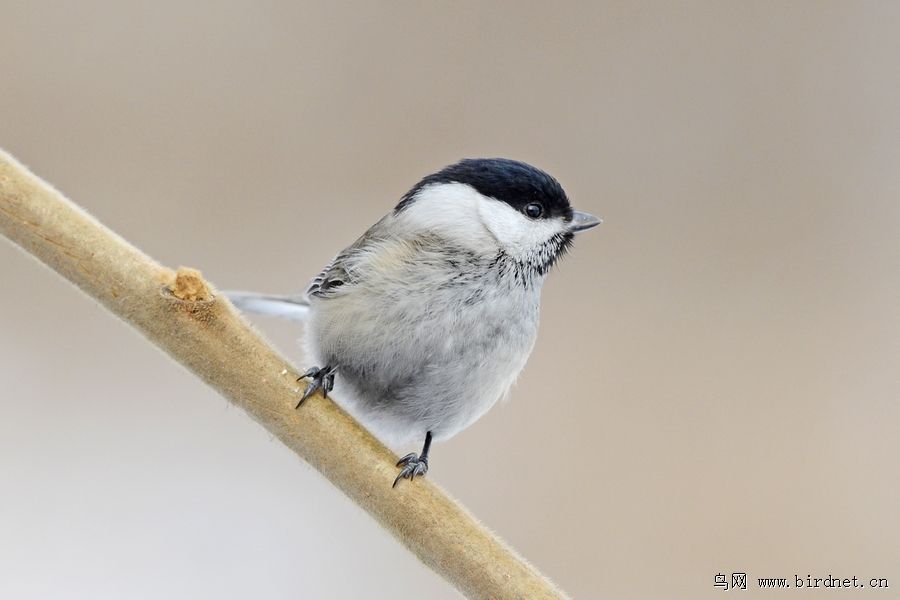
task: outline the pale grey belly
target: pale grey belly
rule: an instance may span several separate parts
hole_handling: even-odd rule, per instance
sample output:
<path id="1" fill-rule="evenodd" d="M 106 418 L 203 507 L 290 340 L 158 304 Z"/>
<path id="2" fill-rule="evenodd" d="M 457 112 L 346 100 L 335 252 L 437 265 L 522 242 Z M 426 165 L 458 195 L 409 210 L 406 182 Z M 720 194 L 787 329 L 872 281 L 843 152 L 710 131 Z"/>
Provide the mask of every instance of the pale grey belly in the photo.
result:
<path id="1" fill-rule="evenodd" d="M 308 331 L 307 344 L 318 365 L 337 365 L 334 398 L 385 443 L 398 444 L 422 440 L 428 430 L 439 440 L 449 438 L 479 418 L 508 391 L 530 354 L 537 333 L 539 292 L 524 290 L 515 293 L 504 293 L 469 306 L 452 298 L 438 298 L 428 305 L 413 299 L 372 306 L 357 305 L 351 297 L 330 299 L 315 305 Z"/>

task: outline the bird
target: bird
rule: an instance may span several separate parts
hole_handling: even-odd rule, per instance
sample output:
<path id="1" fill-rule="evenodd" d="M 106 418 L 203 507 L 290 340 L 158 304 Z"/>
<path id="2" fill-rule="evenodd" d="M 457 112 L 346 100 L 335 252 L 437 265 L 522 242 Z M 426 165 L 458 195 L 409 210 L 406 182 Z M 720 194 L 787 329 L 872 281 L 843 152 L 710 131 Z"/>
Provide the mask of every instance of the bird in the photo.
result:
<path id="1" fill-rule="evenodd" d="M 402 196 L 394 208 L 342 251 L 315 277 L 301 296 L 281 296 L 229 291 L 228 297 L 240 311 L 305 321 L 304 344 L 312 365 L 298 380 L 307 380 L 296 408 L 318 390 L 325 396 L 337 388 L 334 400 L 384 443 L 395 446 L 424 440 L 421 451 L 401 457 L 393 485 L 427 474 L 432 441 L 445 441 L 478 420 L 508 392 L 527 361 L 537 337 L 542 286 L 553 265 L 569 250 L 575 235 L 599 224 L 600 218 L 574 209 L 558 180 L 530 164 L 506 158 L 468 158 L 424 177 Z"/>

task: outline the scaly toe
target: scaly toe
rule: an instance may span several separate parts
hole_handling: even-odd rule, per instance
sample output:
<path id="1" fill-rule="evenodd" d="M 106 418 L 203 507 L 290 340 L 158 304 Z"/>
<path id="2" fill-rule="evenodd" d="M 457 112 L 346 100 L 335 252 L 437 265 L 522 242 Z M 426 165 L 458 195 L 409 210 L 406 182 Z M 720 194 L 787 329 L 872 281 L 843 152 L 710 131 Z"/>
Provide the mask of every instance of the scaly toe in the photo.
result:
<path id="1" fill-rule="evenodd" d="M 411 462 L 418 460 L 418 454 L 414 453 L 410 453 L 399 460 L 396 464 L 397 467 L 404 466 Z"/>
<path id="2" fill-rule="evenodd" d="M 297 381 L 304 379 L 311 379 L 295 408 L 299 408 L 303 403 L 318 390 L 322 389 L 324 397 L 327 397 L 328 392 L 332 390 L 334 386 L 334 382 L 335 370 L 329 367 L 322 369 L 316 367 L 312 367 L 299 377 Z"/>
<path id="3" fill-rule="evenodd" d="M 396 487 L 397 483 L 402 479 L 408 479 L 411 481 L 418 476 L 424 476 L 428 470 L 428 465 L 427 460 L 420 459 L 417 454 L 412 453 L 405 456 L 398 461 L 397 466 L 403 466 L 395 480 L 391 488 Z"/>
<path id="4" fill-rule="evenodd" d="M 304 392 L 298 402 L 295 408 L 298 408 L 320 387 L 315 380 L 308 384 Z"/>
<path id="5" fill-rule="evenodd" d="M 315 378 L 321 370 L 316 367 L 312 367 L 303 374 L 297 378 L 298 382 L 304 379 L 309 378 Z"/>

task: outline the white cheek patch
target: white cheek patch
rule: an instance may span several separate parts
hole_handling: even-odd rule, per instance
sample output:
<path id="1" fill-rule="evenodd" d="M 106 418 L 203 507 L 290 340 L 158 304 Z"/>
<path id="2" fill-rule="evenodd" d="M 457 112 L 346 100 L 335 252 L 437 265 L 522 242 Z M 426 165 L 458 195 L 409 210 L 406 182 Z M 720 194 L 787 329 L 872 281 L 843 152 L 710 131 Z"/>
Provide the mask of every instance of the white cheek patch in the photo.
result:
<path id="1" fill-rule="evenodd" d="M 499 247 L 515 258 L 522 259 L 567 227 L 560 219 L 531 219 L 504 202 L 486 197 L 467 184 L 455 183 L 430 184 L 419 191 L 414 201 L 400 213 L 399 218 L 417 230 L 435 231 L 471 248 L 483 251 Z"/>
<path id="2" fill-rule="evenodd" d="M 462 244 L 483 250 L 493 242 L 490 235 L 478 217 L 478 204 L 485 198 L 469 185 L 457 183 L 430 184 L 418 192 L 415 201 L 402 211 L 399 218 L 418 230 L 433 231 L 444 235 Z"/>
<path id="3" fill-rule="evenodd" d="M 492 199 L 479 195 L 478 210 L 482 221 L 507 253 L 517 258 L 523 258 L 566 228 L 559 219 L 531 219 L 504 202 Z"/>

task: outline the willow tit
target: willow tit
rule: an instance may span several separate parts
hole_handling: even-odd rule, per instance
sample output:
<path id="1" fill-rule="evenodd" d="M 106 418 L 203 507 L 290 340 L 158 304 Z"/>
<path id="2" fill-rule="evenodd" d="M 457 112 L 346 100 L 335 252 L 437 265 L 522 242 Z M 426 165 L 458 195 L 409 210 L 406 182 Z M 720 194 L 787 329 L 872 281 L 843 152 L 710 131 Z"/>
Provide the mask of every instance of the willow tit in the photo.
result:
<path id="1" fill-rule="evenodd" d="M 301 377 L 309 381 L 296 407 L 319 389 L 325 395 L 337 386 L 339 404 L 386 444 L 404 444 L 425 437 L 422 453 L 405 455 L 397 465 L 401 469 L 394 483 L 426 474 L 431 440 L 446 440 L 473 423 L 506 394 L 528 359 L 537 335 L 541 287 L 550 268 L 569 247 L 575 233 L 594 227 L 600 219 L 572 209 L 563 188 L 553 177 L 525 163 L 507 159 L 466 159 L 424 178 L 402 197 L 396 207 L 332 260 L 312 282 L 302 297 L 284 297 L 235 292 L 228 295 L 241 311 L 306 320 L 305 345 L 314 365 Z"/>

